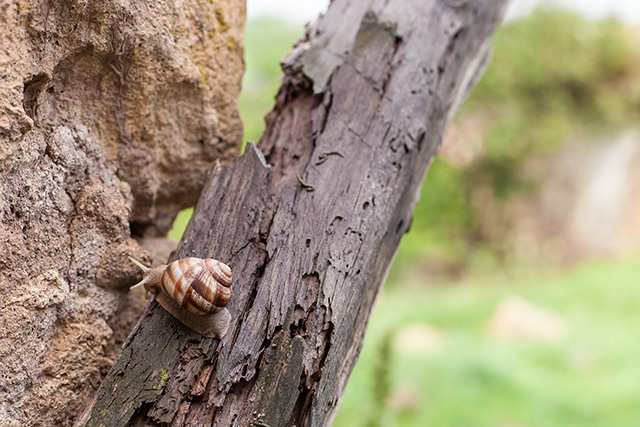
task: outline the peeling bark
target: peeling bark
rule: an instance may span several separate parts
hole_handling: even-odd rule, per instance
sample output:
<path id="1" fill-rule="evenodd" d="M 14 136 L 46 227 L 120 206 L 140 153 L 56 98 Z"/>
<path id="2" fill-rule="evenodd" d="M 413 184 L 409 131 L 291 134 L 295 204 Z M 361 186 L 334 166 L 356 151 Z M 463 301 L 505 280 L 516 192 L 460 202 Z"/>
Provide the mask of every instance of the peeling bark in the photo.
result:
<path id="1" fill-rule="evenodd" d="M 489 40 L 498 23 L 506 1 L 376 1 L 334 0 L 325 16 L 308 29 L 307 36 L 284 61 L 285 77 L 259 146 L 262 152 L 250 143 L 245 154 L 227 167 L 212 170 L 174 259 L 187 256 L 214 257 L 233 267 L 234 295 L 229 308 L 234 318 L 223 349 L 217 352 L 219 342 L 190 332 L 152 301 L 86 413 L 83 425 L 269 425 L 327 425 L 332 421 L 361 347 L 370 311 L 402 235 L 408 230 L 419 187 L 452 114 L 481 73 L 489 55 Z"/>

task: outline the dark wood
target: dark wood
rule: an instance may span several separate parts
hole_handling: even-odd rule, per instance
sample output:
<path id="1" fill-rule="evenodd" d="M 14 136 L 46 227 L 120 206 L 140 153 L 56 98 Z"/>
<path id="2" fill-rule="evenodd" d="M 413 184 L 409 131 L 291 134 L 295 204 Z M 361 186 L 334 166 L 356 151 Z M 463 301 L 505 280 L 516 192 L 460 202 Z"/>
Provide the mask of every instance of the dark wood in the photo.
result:
<path id="1" fill-rule="evenodd" d="M 227 167 L 213 169 L 174 259 L 187 256 L 214 257 L 233 268 L 234 294 L 229 308 L 234 318 L 223 349 L 218 353 L 218 340 L 203 338 L 190 331 L 152 302 L 132 333 L 82 421 L 84 425 L 241 425 L 327 425 L 332 421 L 358 355 L 372 306 L 402 236 L 409 228 L 420 185 L 454 111 L 481 73 L 491 50 L 489 43 L 507 1 L 482 0 L 458 1 L 393 0 L 383 1 L 334 0 L 325 16 L 308 30 L 308 35 L 282 63 L 287 72 L 260 144 L 263 153 L 250 143 L 245 154 Z"/>

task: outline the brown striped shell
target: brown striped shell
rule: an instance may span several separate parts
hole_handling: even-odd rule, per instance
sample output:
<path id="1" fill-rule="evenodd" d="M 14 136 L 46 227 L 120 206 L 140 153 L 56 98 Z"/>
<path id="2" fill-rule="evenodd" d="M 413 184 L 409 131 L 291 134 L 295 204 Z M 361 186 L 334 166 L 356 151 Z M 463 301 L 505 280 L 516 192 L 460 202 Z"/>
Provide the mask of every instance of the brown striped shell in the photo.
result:
<path id="1" fill-rule="evenodd" d="M 189 311 L 196 314 L 205 314 L 217 312 L 228 304 L 232 295 L 232 276 L 231 269 L 225 264 L 214 259 L 184 258 L 169 264 L 163 271 L 160 283 L 163 291 L 179 305 Z"/>
<path id="2" fill-rule="evenodd" d="M 232 293 L 232 275 L 230 267 L 223 263 L 213 259 L 185 258 L 173 262 L 168 265 L 164 265 L 152 268 L 147 267 L 133 258 L 128 258 L 143 271 L 143 280 L 130 288 L 133 289 L 144 286 L 145 292 L 156 294 L 156 300 L 162 307 L 186 326 L 204 336 L 222 339 L 228 332 L 232 318 L 230 312 L 225 306 L 229 303 Z"/>

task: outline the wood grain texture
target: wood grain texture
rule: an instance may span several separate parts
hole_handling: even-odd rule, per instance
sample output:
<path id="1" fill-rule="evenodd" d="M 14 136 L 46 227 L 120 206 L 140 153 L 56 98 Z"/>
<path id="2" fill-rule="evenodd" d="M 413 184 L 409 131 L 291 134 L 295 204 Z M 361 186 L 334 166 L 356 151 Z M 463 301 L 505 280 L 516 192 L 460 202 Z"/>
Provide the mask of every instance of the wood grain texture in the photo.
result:
<path id="1" fill-rule="evenodd" d="M 84 425 L 218 425 L 319 426 L 331 423 L 361 347 L 370 312 L 402 235 L 408 230 L 421 183 L 452 114 L 480 74 L 489 56 L 489 40 L 501 17 L 506 1 L 477 0 L 473 1 L 370 1 L 334 0 L 325 16 L 308 29 L 307 36 L 284 61 L 285 77 L 259 146 L 266 157 L 250 143 L 245 154 L 227 167 L 212 171 L 175 257 L 213 257 L 232 266 L 235 293 L 229 308 L 234 318 L 222 352 L 216 352 L 218 340 L 204 339 L 184 328 L 152 302 L 86 413 Z"/>

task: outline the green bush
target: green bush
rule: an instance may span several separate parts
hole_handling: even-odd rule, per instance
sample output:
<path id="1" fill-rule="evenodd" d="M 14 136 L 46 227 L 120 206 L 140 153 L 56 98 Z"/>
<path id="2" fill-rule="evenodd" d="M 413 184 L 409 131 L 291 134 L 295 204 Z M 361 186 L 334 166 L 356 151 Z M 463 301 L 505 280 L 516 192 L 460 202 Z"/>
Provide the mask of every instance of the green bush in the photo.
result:
<path id="1" fill-rule="evenodd" d="M 436 250 L 458 255 L 460 263 L 468 263 L 469 250 L 481 243 L 497 249 L 503 242 L 487 241 L 478 228 L 478 215 L 470 201 L 471 195 L 480 188 L 490 188 L 496 209 L 490 215 L 501 216 L 500 209 L 518 197 L 536 189 L 537 182 L 527 179 L 522 172 L 527 159 L 556 152 L 568 139 L 601 135 L 640 123 L 640 81 L 636 77 L 640 71 L 640 49 L 637 49 L 639 34 L 614 20 L 588 21 L 571 12 L 555 9 L 538 9 L 529 16 L 502 26 L 495 36 L 493 58 L 486 72 L 463 105 L 457 116 L 458 121 L 474 117 L 481 124 L 483 153 L 470 167 L 457 168 L 442 161 L 435 160 L 422 189 L 420 202 L 415 211 L 411 235 L 403 244 L 421 245 L 421 249 L 401 248 L 407 254 Z"/>

